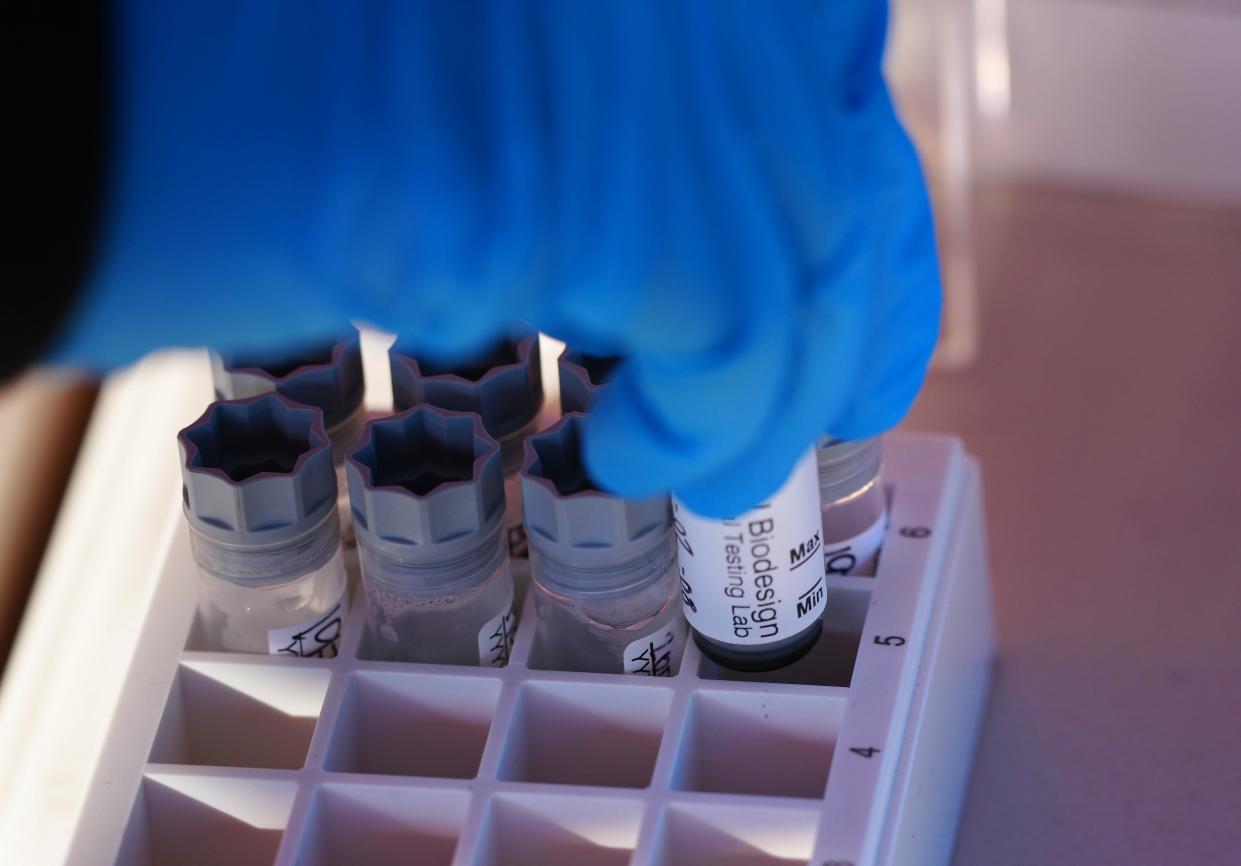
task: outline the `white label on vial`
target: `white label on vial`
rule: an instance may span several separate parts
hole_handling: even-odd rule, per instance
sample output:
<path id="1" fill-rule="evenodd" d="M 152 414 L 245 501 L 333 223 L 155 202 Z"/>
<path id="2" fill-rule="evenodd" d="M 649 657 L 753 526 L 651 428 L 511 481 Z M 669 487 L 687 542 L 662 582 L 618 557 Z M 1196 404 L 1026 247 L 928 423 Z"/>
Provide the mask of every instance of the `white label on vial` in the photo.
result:
<path id="1" fill-rule="evenodd" d="M 512 589 L 510 585 L 506 601 L 500 613 L 487 622 L 479 631 L 478 638 L 479 664 L 485 667 L 503 667 L 508 663 L 516 631 Z"/>
<path id="2" fill-rule="evenodd" d="M 685 645 L 687 625 L 683 617 L 676 616 L 662 627 L 651 633 L 630 643 L 625 650 L 623 662 L 625 673 L 657 677 L 671 677 L 673 670 L 677 667 Z"/>
<path id="3" fill-rule="evenodd" d="M 887 517 L 884 513 L 871 526 L 852 537 L 824 544 L 824 558 L 825 570 L 828 576 L 857 575 L 869 576 L 874 574 L 876 556 L 882 543 L 887 526 Z"/>
<path id="4" fill-rule="evenodd" d="M 726 643 L 746 645 L 765 644 L 793 637 L 814 623 L 822 613 L 826 595 L 816 456 L 812 450 L 799 460 L 788 480 L 767 502 L 738 517 L 726 520 L 702 518 L 674 499 L 673 510 L 677 534 L 684 611 L 690 625 L 705 636 Z"/>
<path id="5" fill-rule="evenodd" d="M 347 607 L 346 599 L 343 594 L 341 599 L 326 612 L 315 619 L 291 626 L 268 630 L 268 654 L 276 654 L 306 657 L 335 658 L 338 654 L 342 626 Z"/>

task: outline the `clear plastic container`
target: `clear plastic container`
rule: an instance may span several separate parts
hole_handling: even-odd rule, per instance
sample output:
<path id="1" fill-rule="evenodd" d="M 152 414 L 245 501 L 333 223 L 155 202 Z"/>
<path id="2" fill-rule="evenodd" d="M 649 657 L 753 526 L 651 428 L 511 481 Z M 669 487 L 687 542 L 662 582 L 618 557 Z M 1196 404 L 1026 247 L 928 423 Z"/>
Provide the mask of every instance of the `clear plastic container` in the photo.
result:
<path id="1" fill-rule="evenodd" d="M 680 610 L 679 581 L 672 532 L 652 551 L 631 561 L 594 570 L 580 569 L 570 572 L 531 549 L 532 586 L 538 619 L 540 656 L 545 666 L 558 669 L 602 673 L 630 673 L 669 677 L 677 669 L 684 646 L 687 628 Z"/>
<path id="2" fill-rule="evenodd" d="M 199 420 L 180 432 L 184 511 L 189 525 L 191 546 L 198 569 L 199 631 L 203 648 L 230 651 L 328 657 L 336 656 L 348 597 L 331 444 L 323 426 L 321 410 L 293 402 L 276 393 L 212 404 Z"/>
<path id="3" fill-rule="evenodd" d="M 826 440 L 816 450 L 819 474 L 825 568 L 828 575 L 848 575 L 873 576 L 887 524 L 887 501 L 882 479 L 882 439 L 873 438 L 853 441 Z"/>
<path id="4" fill-rule="evenodd" d="M 368 644 L 370 657 L 397 661 L 496 666 L 507 664 L 514 632 L 514 589 L 504 525 L 505 502 L 500 449 L 475 414 L 447 411 L 423 404 L 393 417 L 372 421 L 346 465 L 368 613 Z"/>
<path id="5" fill-rule="evenodd" d="M 502 666 L 507 663 L 513 637 L 514 621 L 514 590 L 511 568 L 503 538 L 498 533 L 485 560 L 478 568 L 461 571 L 455 567 L 402 567 L 380 557 L 362 544 L 360 552 L 368 610 L 367 620 L 368 654 L 378 659 L 478 666 Z"/>
<path id="6" fill-rule="evenodd" d="M 680 610 L 680 586 L 675 541 L 667 496 L 628 501 L 598 490 L 589 479 L 579 457 L 582 414 L 571 413 L 546 431 L 528 440 L 523 477 L 523 503 L 531 563 L 531 581 L 538 621 L 535 657 L 541 667 L 586 672 L 670 676 L 678 669 L 688 629 Z"/>
<path id="7" fill-rule="evenodd" d="M 287 577 L 245 579 L 234 576 L 224 577 L 199 565 L 199 636 L 205 645 L 227 651 L 267 653 L 301 656 L 335 657 L 339 651 L 339 639 L 346 609 L 347 577 L 337 531 L 331 554 L 327 561 L 308 571 Z M 195 532 L 191 537 L 197 553 L 199 542 Z M 333 509 L 328 522 L 338 520 Z"/>

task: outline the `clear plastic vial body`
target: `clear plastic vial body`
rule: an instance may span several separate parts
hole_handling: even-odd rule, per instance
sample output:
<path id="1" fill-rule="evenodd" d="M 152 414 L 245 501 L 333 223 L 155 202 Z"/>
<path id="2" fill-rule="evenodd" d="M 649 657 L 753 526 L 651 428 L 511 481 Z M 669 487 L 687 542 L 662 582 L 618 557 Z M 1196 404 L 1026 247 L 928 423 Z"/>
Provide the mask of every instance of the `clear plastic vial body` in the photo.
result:
<path id="1" fill-rule="evenodd" d="M 573 413 L 527 442 L 527 458 L 523 473 L 523 502 L 531 562 L 531 582 L 537 617 L 536 656 L 539 667 L 576 671 L 670 677 L 679 667 L 688 629 L 680 610 L 679 575 L 667 497 L 625 501 L 595 488 L 582 467 L 579 450 L 582 415 Z"/>
<path id="2" fill-rule="evenodd" d="M 499 443 L 506 488 L 507 511 L 505 522 L 511 557 L 526 557 L 527 549 L 521 513 L 519 476 L 524 456 L 524 441 L 535 430 L 544 401 L 538 334 L 534 333 L 501 341 L 480 357 L 465 362 L 445 363 L 421 355 L 409 341 L 399 340 L 389 351 L 394 407 L 398 412 L 423 403 L 449 410 L 476 413 L 489 435 Z"/>
<path id="3" fill-rule="evenodd" d="M 506 665 L 515 632 L 514 589 L 504 528 L 504 487 L 499 446 L 484 430 L 478 416 L 421 405 L 394 417 L 372 421 L 346 464 L 367 608 L 368 654 L 378 659 L 477 666 Z"/>
<path id="4" fill-rule="evenodd" d="M 531 549 L 532 586 L 538 621 L 540 654 L 546 666 L 561 670 L 670 676 L 679 666 L 687 630 L 679 605 L 679 581 L 673 537 L 669 531 L 666 541 L 648 556 L 596 572 L 584 568 L 572 573 Z"/>
<path id="5" fill-rule="evenodd" d="M 272 394 L 246 399 L 213 403 L 200 419 L 177 436 L 182 454 L 183 496 L 193 554 L 198 567 L 199 633 L 201 642 L 209 649 L 331 658 L 337 654 L 348 600 L 330 443 L 323 428 L 321 411 Z"/>
<path id="6" fill-rule="evenodd" d="M 819 478 L 825 571 L 830 576 L 856 575 L 873 577 L 887 524 L 887 502 L 882 480 L 882 439 L 876 438 L 852 441 L 829 440 L 819 444 L 816 450 Z"/>
<path id="7" fill-rule="evenodd" d="M 515 630 L 513 580 L 507 550 L 500 533 L 496 533 L 487 561 L 475 568 L 462 569 L 450 566 L 401 566 L 360 544 L 360 555 L 367 606 L 367 630 L 370 653 L 378 659 L 473 666 L 502 666 L 507 663 Z"/>
<path id="8" fill-rule="evenodd" d="M 733 519 L 704 518 L 674 499 L 673 513 L 676 524 L 683 608 L 702 653 L 723 666 L 742 671 L 768 671 L 796 661 L 814 645 L 821 631 L 826 592 L 816 461 L 813 450 L 801 457 L 789 478 L 767 502 Z"/>
<path id="9" fill-rule="evenodd" d="M 231 551 L 232 574 L 219 574 L 221 550 L 204 550 L 212 543 L 192 530 L 191 541 L 199 567 L 198 600 L 200 640 L 212 648 L 230 651 L 331 658 L 337 656 L 346 608 L 347 576 L 341 549 L 338 519 L 334 508 L 327 519 L 326 540 L 313 542 L 322 550 L 308 561 L 297 547 L 253 552 Z M 294 563 L 290 570 L 279 563 Z M 274 568 L 262 568 L 263 563 L 273 564 Z M 300 560 L 305 560 L 300 569 L 295 564 Z"/>

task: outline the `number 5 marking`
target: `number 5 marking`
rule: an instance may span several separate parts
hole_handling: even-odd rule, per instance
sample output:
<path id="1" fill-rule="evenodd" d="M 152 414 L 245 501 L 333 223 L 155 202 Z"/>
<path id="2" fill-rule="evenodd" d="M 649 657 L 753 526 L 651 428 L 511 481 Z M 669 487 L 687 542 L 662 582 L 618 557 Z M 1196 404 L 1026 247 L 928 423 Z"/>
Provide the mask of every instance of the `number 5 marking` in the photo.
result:
<path id="1" fill-rule="evenodd" d="M 874 643 L 878 645 L 896 647 L 903 646 L 906 642 L 905 638 L 895 635 L 891 635 L 882 638 L 878 636 L 874 636 Z"/>

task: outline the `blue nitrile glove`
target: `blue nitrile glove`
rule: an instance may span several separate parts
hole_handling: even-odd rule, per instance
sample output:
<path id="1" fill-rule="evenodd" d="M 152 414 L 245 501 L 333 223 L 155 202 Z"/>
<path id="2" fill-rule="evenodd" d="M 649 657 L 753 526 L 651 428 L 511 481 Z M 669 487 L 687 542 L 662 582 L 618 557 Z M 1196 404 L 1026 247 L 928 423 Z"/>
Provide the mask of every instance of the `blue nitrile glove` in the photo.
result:
<path id="1" fill-rule="evenodd" d="M 929 208 L 917 160 L 893 112 L 879 69 L 887 17 L 884 2 L 650 2 L 174 4 L 129 0 L 118 11 L 119 86 L 115 169 L 97 274 L 57 353 L 58 360 L 108 368 L 158 345 L 204 343 L 226 349 L 327 339 L 350 317 L 414 336 L 424 351 L 466 355 L 522 318 L 586 352 L 627 356 L 589 419 L 586 456 L 597 481 L 625 495 L 674 488 L 691 508 L 710 514 L 734 514 L 768 495 L 820 433 L 846 438 L 874 435 L 899 422 L 919 388 L 938 329 L 938 277 Z"/>

